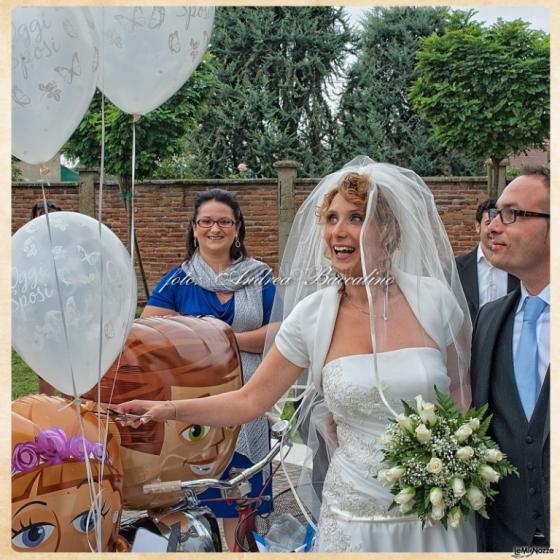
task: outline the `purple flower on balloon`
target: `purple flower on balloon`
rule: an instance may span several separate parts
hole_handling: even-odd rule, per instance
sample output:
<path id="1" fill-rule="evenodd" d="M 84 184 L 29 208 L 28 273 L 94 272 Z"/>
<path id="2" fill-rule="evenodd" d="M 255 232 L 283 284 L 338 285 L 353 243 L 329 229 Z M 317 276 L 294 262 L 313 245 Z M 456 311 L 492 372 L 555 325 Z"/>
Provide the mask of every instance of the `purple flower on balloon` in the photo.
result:
<path id="1" fill-rule="evenodd" d="M 12 458 L 12 475 L 15 472 L 31 472 L 40 464 L 40 456 L 34 443 L 30 441 L 16 444 L 13 451 Z"/>
<path id="2" fill-rule="evenodd" d="M 91 448 L 91 452 L 93 456 L 97 461 L 101 462 L 105 460 L 106 462 L 108 459 L 108 454 L 106 448 L 100 443 L 94 443 Z"/>
<path id="3" fill-rule="evenodd" d="M 71 437 L 68 447 L 70 456 L 73 458 L 83 462 L 86 456 L 89 456 L 92 452 L 92 444 L 86 439 L 81 436 L 75 435 Z"/>
<path id="4" fill-rule="evenodd" d="M 69 456 L 68 442 L 66 433 L 61 428 L 49 428 L 44 430 L 36 437 L 35 442 L 43 460 L 48 464 L 54 465 L 60 463 Z"/>

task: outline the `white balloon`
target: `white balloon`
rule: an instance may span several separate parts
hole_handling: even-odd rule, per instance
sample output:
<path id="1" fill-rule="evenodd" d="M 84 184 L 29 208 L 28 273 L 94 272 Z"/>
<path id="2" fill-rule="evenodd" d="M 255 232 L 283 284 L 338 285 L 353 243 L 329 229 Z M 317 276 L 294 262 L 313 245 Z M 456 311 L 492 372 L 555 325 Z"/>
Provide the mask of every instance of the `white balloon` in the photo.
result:
<path id="1" fill-rule="evenodd" d="M 100 39 L 100 58 L 99 87 L 112 102 L 124 112 L 132 114 L 145 114 L 161 105 L 180 89 L 198 65 L 207 48 L 213 24 L 215 8 L 211 6 L 193 6 L 177 7 L 147 6 L 91 8 Z"/>
<path id="2" fill-rule="evenodd" d="M 96 86 L 99 58 L 96 49 L 95 31 L 87 21 L 85 8 L 26 7 L 16 7 L 12 13 L 12 153 L 21 160 L 34 164 L 48 161 L 55 155 L 76 129 L 90 104 Z"/>
<path id="3" fill-rule="evenodd" d="M 28 365 L 44 379 L 64 393 L 74 395 L 73 372 L 78 396 L 93 387 L 112 364 L 122 348 L 132 322 L 136 308 L 136 280 L 131 265 L 130 255 L 116 235 L 103 224 L 100 238 L 98 221 L 85 215 L 71 212 L 58 212 L 49 214 L 52 245 L 49 236 L 46 216 L 37 217 L 19 229 L 12 238 L 12 344 Z M 102 335 L 101 363 L 100 361 L 100 331 Z M 66 326 L 67 340 L 63 320 Z"/>

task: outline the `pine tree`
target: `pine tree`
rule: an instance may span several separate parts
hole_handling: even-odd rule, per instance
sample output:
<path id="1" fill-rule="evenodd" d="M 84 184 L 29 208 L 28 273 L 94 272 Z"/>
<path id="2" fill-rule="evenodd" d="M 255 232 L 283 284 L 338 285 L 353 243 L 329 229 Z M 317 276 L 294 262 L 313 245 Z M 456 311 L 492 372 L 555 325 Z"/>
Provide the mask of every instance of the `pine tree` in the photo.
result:
<path id="1" fill-rule="evenodd" d="M 359 42 L 357 59 L 349 71 L 347 85 L 341 99 L 338 117 L 339 128 L 334 149 L 335 167 L 343 164 L 357 155 L 366 154 L 378 161 L 384 161 L 411 168 L 421 175 L 453 174 L 460 175 L 481 172 L 481 166 L 460 153 L 447 150 L 434 137 L 430 123 L 423 121 L 411 106 L 409 99 L 409 89 L 417 74 L 415 67 L 419 39 L 433 33 L 443 34 L 449 15 L 448 9 L 443 7 L 392 7 L 374 9 L 367 14 Z"/>
<path id="2" fill-rule="evenodd" d="M 220 82 L 195 138 L 209 163 L 209 175 L 215 177 L 226 177 L 235 173 L 237 165 L 242 162 L 248 166 L 253 176 L 275 176 L 273 164 L 276 160 L 292 158 L 301 162 L 301 175 L 321 175 L 331 169 L 331 143 L 334 121 L 328 95 L 332 82 L 340 77 L 349 50 L 351 35 L 341 7 L 230 7 L 217 10 L 210 50 L 217 62 Z"/>

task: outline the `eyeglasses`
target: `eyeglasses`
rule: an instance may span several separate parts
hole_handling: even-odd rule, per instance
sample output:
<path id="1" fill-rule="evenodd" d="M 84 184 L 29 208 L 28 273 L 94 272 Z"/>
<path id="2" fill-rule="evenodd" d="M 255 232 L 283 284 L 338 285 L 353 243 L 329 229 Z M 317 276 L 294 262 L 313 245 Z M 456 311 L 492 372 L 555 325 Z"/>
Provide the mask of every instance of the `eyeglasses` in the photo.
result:
<path id="1" fill-rule="evenodd" d="M 515 223 L 518 217 L 535 217 L 550 218 L 550 214 L 507 208 L 499 209 L 493 208 L 488 210 L 488 216 L 491 222 L 498 214 L 503 225 L 507 225 Z"/>
<path id="2" fill-rule="evenodd" d="M 209 218 L 201 218 L 195 221 L 197 226 L 207 229 L 213 227 L 214 224 L 217 224 L 220 228 L 227 229 L 233 227 L 236 223 L 235 221 L 227 218 L 221 218 L 217 220 L 213 220 Z"/>

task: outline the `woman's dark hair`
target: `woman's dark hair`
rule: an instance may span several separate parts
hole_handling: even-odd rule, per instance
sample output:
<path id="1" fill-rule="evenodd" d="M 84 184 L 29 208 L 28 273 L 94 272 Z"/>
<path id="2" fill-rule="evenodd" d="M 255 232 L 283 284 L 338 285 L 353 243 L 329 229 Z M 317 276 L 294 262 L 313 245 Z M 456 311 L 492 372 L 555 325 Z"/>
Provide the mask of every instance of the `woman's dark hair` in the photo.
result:
<path id="1" fill-rule="evenodd" d="M 196 250 L 193 226 L 197 218 L 199 209 L 202 204 L 210 201 L 214 201 L 222 203 L 228 206 L 232 209 L 236 223 L 240 227 L 237 236 L 240 246 L 236 247 L 234 242 L 230 248 L 230 256 L 233 261 L 241 257 L 247 257 L 247 251 L 244 244 L 245 232 L 245 225 L 243 216 L 239 204 L 234 196 L 226 190 L 215 188 L 198 194 L 194 202 L 193 213 L 190 221 L 186 239 L 186 260 L 190 260 Z"/>
<path id="2" fill-rule="evenodd" d="M 45 208 L 43 200 L 41 200 L 36 202 L 31 211 L 31 220 L 37 217 L 39 211 Z M 62 209 L 57 204 L 47 200 L 47 207 L 49 211 L 61 211 Z"/>

